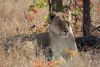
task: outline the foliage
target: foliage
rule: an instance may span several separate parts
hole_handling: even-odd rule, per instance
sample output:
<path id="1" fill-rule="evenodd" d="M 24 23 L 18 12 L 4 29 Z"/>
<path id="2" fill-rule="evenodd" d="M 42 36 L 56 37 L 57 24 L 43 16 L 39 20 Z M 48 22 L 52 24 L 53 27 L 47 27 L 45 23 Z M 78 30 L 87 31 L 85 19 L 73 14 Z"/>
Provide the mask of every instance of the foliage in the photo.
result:
<path id="1" fill-rule="evenodd" d="M 76 16 L 81 14 L 81 10 L 79 8 L 75 8 L 75 10 L 71 13 Z"/>
<path id="2" fill-rule="evenodd" d="M 45 0 L 37 0 L 37 2 L 35 4 L 36 7 L 39 8 L 47 7 L 47 2 L 46 4 Z"/>
<path id="3" fill-rule="evenodd" d="M 44 17 L 44 18 L 46 22 L 48 21 L 49 17 L 47 16 Z"/>
<path id="4" fill-rule="evenodd" d="M 47 7 L 48 6 L 46 2 L 44 1 L 46 0 L 33 0 L 33 3 L 29 6 L 29 10 L 30 10 L 34 7 L 36 7 L 38 9 L 45 7 Z"/>

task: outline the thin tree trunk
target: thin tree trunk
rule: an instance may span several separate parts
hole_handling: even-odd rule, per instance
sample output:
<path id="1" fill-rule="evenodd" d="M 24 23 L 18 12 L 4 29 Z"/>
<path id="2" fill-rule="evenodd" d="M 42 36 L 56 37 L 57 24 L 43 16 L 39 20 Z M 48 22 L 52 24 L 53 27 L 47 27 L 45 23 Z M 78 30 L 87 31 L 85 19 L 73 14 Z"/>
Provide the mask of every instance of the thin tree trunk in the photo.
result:
<path id="1" fill-rule="evenodd" d="M 91 23 L 90 10 L 90 0 L 83 0 L 83 36 L 91 36 L 91 28 L 90 30 Z"/>
<path id="2" fill-rule="evenodd" d="M 49 4 L 49 11 L 60 12 L 64 11 L 63 10 L 63 5 L 62 0 L 48 0 Z"/>

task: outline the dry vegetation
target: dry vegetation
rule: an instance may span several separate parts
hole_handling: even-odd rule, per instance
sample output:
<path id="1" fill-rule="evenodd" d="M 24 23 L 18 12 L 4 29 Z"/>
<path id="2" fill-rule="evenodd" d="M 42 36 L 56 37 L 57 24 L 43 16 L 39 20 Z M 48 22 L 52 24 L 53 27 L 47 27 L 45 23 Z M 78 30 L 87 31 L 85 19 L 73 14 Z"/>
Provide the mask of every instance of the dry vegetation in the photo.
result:
<path id="1" fill-rule="evenodd" d="M 64 62 L 64 60 L 58 59 L 59 60 L 55 60 L 48 62 L 46 62 L 45 58 L 42 53 L 41 51 L 40 53 L 40 57 L 36 57 L 35 54 L 35 43 L 34 45 L 31 41 L 27 41 L 21 42 L 21 37 L 15 41 L 14 40 L 14 45 L 13 47 L 9 47 L 9 49 L 10 50 L 6 51 L 4 45 L 5 45 L 4 43 L 8 44 L 7 43 L 9 42 L 4 42 L 8 39 L 6 38 L 10 38 L 10 37 L 22 34 L 30 34 L 34 31 L 32 30 L 30 31 L 31 26 L 36 25 L 39 29 L 43 26 L 45 21 L 43 20 L 44 16 L 47 16 L 48 13 L 47 8 L 45 8 L 39 9 L 37 14 L 31 14 L 33 13 L 27 11 L 28 7 L 32 2 L 32 0 L 0 0 L 0 67 L 98 67 L 100 66 L 99 53 L 100 51 L 97 51 L 99 52 L 92 55 L 91 52 L 92 51 L 85 52 L 87 53 L 81 53 L 78 57 L 72 58 L 74 59 L 67 61 L 69 62 Z M 35 21 L 30 21 L 30 20 L 26 18 L 28 14 L 32 15 L 31 18 L 33 18 L 33 15 L 34 15 L 34 19 L 33 20 Z M 91 56 L 93 57 L 91 60 Z"/>

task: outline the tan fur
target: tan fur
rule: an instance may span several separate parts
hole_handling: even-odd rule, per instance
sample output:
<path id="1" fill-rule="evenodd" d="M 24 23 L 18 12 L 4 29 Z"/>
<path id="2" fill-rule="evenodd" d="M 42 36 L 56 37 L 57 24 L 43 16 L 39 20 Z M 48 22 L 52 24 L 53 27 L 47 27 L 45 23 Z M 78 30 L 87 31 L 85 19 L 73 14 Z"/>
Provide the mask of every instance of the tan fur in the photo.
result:
<path id="1" fill-rule="evenodd" d="M 73 33 L 70 23 L 67 18 L 65 13 L 56 13 L 54 19 L 53 19 L 51 24 L 49 28 L 50 42 L 50 47 L 54 48 L 54 50 L 59 54 L 57 55 L 62 55 L 64 59 L 65 58 L 69 58 L 67 56 L 69 55 L 67 53 L 69 52 L 65 51 L 65 49 L 69 51 L 70 50 L 78 51 L 77 50 L 77 48 L 73 34 Z"/>

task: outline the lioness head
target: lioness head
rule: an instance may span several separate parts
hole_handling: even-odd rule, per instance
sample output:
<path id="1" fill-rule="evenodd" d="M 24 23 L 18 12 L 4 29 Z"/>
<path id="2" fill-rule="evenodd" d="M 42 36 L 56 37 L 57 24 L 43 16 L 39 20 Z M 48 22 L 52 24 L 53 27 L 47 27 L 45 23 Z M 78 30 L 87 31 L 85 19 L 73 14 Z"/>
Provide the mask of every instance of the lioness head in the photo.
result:
<path id="1" fill-rule="evenodd" d="M 61 13 L 60 12 L 56 13 L 52 13 L 51 18 L 51 23 L 50 28 L 51 30 L 54 34 L 63 38 L 67 38 L 69 33 L 71 33 L 70 25 L 70 21 L 69 23 L 68 18 L 66 14 L 65 13 Z"/>

